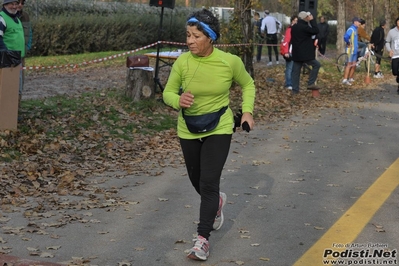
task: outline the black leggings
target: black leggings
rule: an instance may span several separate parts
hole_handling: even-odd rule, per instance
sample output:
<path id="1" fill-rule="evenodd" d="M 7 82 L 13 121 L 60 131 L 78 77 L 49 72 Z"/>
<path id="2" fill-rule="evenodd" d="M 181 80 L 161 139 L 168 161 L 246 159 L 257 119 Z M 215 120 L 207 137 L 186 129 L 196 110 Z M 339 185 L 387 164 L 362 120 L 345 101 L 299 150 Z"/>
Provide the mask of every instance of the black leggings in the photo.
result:
<path id="1" fill-rule="evenodd" d="M 383 51 L 381 50 L 375 50 L 374 53 L 375 51 L 376 59 L 376 64 L 379 64 L 380 66 L 381 62 L 381 58 L 383 54 Z"/>
<path id="2" fill-rule="evenodd" d="M 275 53 L 276 61 L 279 61 L 278 51 L 277 42 L 278 44 L 277 34 L 267 34 L 266 38 L 267 36 L 266 43 L 269 45 L 267 46 L 268 50 L 269 62 L 272 62 L 272 47 Z"/>
<path id="3" fill-rule="evenodd" d="M 396 81 L 399 85 L 399 58 L 395 58 L 393 59 L 392 59 L 391 63 L 392 73 L 395 77 L 396 75 Z"/>
<path id="4" fill-rule="evenodd" d="M 197 192 L 201 196 L 200 211 L 200 221 L 197 230 L 198 234 L 208 239 L 213 228 L 213 225 L 219 205 L 219 189 L 222 170 L 226 161 L 230 147 L 232 135 L 213 135 L 205 138 L 192 140 L 184 139 L 180 139 L 181 148 L 183 153 L 188 174 L 191 182 Z"/>

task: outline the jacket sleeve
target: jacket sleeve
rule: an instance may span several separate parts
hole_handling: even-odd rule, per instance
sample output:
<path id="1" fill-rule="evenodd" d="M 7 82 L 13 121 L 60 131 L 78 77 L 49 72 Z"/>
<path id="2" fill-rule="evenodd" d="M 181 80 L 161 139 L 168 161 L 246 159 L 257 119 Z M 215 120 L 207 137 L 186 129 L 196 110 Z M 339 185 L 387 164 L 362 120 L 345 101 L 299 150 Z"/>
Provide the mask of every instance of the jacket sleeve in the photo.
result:
<path id="1" fill-rule="evenodd" d="M 3 37 L 4 33 L 6 29 L 5 22 L 2 16 L 0 16 L 0 50 L 7 50 L 7 48 L 4 42 Z"/>
<path id="2" fill-rule="evenodd" d="M 370 39 L 370 43 L 375 45 L 379 43 L 379 39 L 377 35 L 378 35 L 378 28 L 373 31 Z"/>
<path id="3" fill-rule="evenodd" d="M 284 38 L 284 41 L 281 43 L 280 52 L 283 56 L 284 55 L 288 53 L 289 53 L 289 48 L 291 40 L 291 27 L 288 27 L 286 30 Z"/>
<path id="4" fill-rule="evenodd" d="M 349 28 L 344 35 L 344 37 L 343 37 L 346 44 L 350 44 L 350 38 L 352 30 L 352 28 Z"/>
<path id="5" fill-rule="evenodd" d="M 369 41 L 370 41 L 370 37 L 367 33 L 363 28 L 359 27 L 358 30 L 358 38 L 360 42 L 360 38 L 363 38 Z"/>
<path id="6" fill-rule="evenodd" d="M 385 47 L 388 52 L 390 52 L 392 50 L 391 47 L 391 39 L 392 41 L 391 31 L 389 31 L 387 36 L 386 39 Z"/>
<path id="7" fill-rule="evenodd" d="M 247 71 L 246 70 L 244 65 L 242 61 L 239 57 L 235 56 L 235 60 L 233 72 L 234 74 L 233 80 L 237 82 L 240 86 L 242 89 L 242 104 L 241 108 L 243 113 L 248 112 L 252 114 L 253 114 L 254 110 L 255 100 L 256 91 L 254 81 Z"/>
<path id="8" fill-rule="evenodd" d="M 180 62 L 179 58 L 178 58 L 173 65 L 166 85 L 162 95 L 163 96 L 163 100 L 165 104 L 177 110 L 180 110 L 180 103 L 179 105 L 180 98 L 180 94 L 179 94 L 182 83 L 181 82 L 181 69 L 179 63 Z"/>
<path id="9" fill-rule="evenodd" d="M 312 34 L 313 35 L 317 35 L 319 33 L 319 29 L 315 20 L 314 19 L 310 21 L 310 25 L 311 26 L 307 27 L 308 32 Z"/>
<path id="10" fill-rule="evenodd" d="M 265 19 L 262 19 L 261 26 L 261 33 L 265 33 L 263 32 L 267 33 L 265 32 L 266 30 L 266 23 Z"/>

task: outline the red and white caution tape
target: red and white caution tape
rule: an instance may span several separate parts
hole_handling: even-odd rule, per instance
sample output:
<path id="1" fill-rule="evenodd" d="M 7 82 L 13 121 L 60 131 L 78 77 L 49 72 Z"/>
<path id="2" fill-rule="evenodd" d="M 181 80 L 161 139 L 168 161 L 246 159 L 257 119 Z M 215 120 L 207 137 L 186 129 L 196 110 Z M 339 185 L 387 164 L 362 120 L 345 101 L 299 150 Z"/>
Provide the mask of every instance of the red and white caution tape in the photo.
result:
<path id="1" fill-rule="evenodd" d="M 72 68 L 77 68 L 80 66 L 84 66 L 96 63 L 100 63 L 105 61 L 110 60 L 131 54 L 144 50 L 157 45 L 158 43 L 163 44 L 167 44 L 183 46 L 188 46 L 186 45 L 188 44 L 184 43 L 165 41 L 158 41 L 158 42 L 150 44 L 137 49 L 102 58 L 82 62 L 82 63 L 73 64 L 69 64 L 48 66 L 26 66 L 21 69 L 26 70 L 36 70 L 51 69 Z M 216 47 L 229 47 L 240 46 L 261 45 L 266 45 L 264 44 L 253 44 L 247 43 L 245 44 L 215 44 Z"/>

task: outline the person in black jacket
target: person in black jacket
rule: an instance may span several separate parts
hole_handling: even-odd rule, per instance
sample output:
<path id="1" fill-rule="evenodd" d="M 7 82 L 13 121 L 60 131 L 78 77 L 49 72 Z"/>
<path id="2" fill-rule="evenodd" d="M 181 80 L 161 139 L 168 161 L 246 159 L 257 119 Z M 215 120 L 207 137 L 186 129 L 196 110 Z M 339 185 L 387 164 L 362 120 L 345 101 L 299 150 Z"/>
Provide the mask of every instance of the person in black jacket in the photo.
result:
<path id="1" fill-rule="evenodd" d="M 384 30 L 386 26 L 386 21 L 384 20 L 383 19 L 380 23 L 379 27 L 376 27 L 372 33 L 370 43 L 376 55 L 376 59 L 375 68 L 374 78 L 382 78 L 384 77 L 380 70 L 381 57 L 382 57 L 384 45 L 385 45 L 385 32 Z"/>
<path id="2" fill-rule="evenodd" d="M 329 26 L 327 22 L 326 21 L 324 16 L 322 16 L 320 17 L 320 21 L 318 24 L 319 31 L 318 38 L 319 52 L 323 55 L 325 54 L 326 48 L 327 39 L 329 32 Z"/>
<path id="3" fill-rule="evenodd" d="M 294 62 L 292 73 L 292 83 L 293 87 L 292 92 L 295 94 L 299 93 L 300 74 L 302 66 L 305 64 L 312 67 L 308 81 L 307 89 L 314 90 L 320 89 L 315 85 L 320 67 L 320 63 L 315 59 L 315 53 L 316 45 L 315 47 L 316 36 L 319 32 L 319 30 L 313 16 L 310 12 L 301 11 L 298 15 L 298 23 L 292 26 L 291 33 L 292 55 L 292 59 Z"/>

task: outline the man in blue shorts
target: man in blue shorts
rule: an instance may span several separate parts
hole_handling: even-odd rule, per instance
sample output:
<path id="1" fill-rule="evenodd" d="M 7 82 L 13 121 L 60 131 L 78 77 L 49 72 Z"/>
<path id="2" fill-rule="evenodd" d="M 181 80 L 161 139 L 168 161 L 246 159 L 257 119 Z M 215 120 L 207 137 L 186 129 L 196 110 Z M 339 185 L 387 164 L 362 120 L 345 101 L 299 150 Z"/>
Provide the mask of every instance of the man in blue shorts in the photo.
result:
<path id="1" fill-rule="evenodd" d="M 348 55 L 348 61 L 344 71 L 344 75 L 343 79 L 342 84 L 350 86 L 354 81 L 353 77 L 355 72 L 357 59 L 358 47 L 358 34 L 357 30 L 361 23 L 361 22 L 360 18 L 356 17 L 352 19 L 353 23 L 347 30 L 344 36 L 344 40 L 346 44 L 346 52 Z"/>

